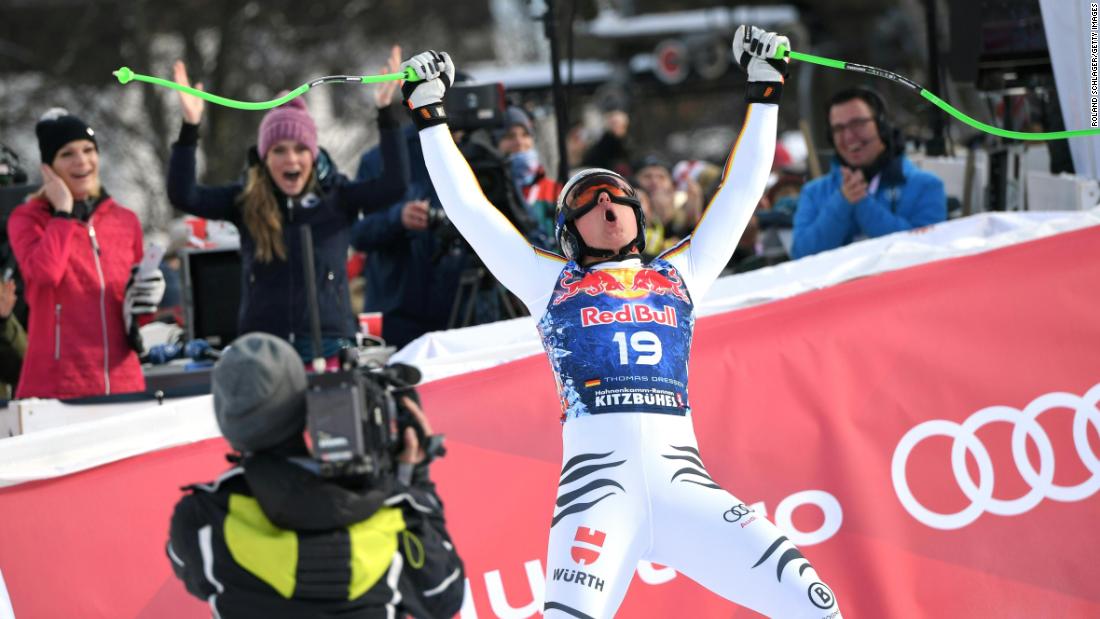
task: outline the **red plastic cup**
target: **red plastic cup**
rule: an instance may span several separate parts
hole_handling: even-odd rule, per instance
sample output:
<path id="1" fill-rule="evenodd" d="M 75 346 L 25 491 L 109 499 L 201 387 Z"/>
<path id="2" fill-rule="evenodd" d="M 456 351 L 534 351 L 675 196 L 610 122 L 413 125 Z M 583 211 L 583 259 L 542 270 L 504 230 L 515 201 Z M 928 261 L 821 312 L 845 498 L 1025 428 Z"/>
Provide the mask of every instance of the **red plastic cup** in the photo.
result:
<path id="1" fill-rule="evenodd" d="M 359 331 L 361 334 L 381 338 L 382 336 L 382 312 L 364 312 L 358 314 L 358 319 Z"/>

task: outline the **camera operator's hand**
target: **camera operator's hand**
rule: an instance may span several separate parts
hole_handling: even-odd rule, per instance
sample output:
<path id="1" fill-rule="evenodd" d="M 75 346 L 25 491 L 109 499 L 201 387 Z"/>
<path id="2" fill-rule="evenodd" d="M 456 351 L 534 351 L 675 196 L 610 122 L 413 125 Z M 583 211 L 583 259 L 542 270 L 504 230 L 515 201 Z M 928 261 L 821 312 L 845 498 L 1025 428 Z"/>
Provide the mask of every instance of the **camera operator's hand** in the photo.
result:
<path id="1" fill-rule="evenodd" d="M 446 91 L 453 84 L 455 68 L 448 53 L 431 50 L 416 55 L 401 64 L 401 71 L 411 66 L 422 79 L 418 81 L 406 81 L 402 87 L 403 94 L 411 109 L 416 109 L 427 105 L 440 104 Z"/>
<path id="2" fill-rule="evenodd" d="M 53 170 L 48 164 L 42 164 L 41 169 L 43 180 L 42 191 L 46 198 L 56 211 L 63 213 L 71 213 L 73 208 L 73 197 L 68 187 L 64 182 Z"/>
<path id="3" fill-rule="evenodd" d="M 404 227 L 409 230 L 420 231 L 427 229 L 429 221 L 429 202 L 421 200 L 414 200 L 406 203 L 401 212 L 401 222 Z"/>
<path id="4" fill-rule="evenodd" d="M 199 97 L 179 91 L 178 94 L 180 101 L 181 112 L 185 123 L 193 125 L 199 124 L 204 107 L 204 101 Z M 173 65 L 173 80 L 177 83 L 181 85 L 190 87 L 191 85 L 187 72 L 186 67 L 182 60 L 177 60 Z M 200 82 L 194 85 L 194 89 L 203 90 L 203 84 Z"/>
<path id="5" fill-rule="evenodd" d="M 426 461 L 427 455 L 424 446 L 420 444 L 415 430 L 411 426 L 404 429 L 404 448 L 397 458 L 399 463 L 416 465 Z M 430 424 L 422 409 L 413 399 L 403 395 L 401 399 L 403 405 L 413 416 L 424 432 L 425 436 L 431 436 L 432 432 Z"/>
<path id="6" fill-rule="evenodd" d="M 758 27 L 741 25 L 734 34 L 732 45 L 733 54 L 739 65 L 747 74 L 749 84 L 745 98 L 750 102 L 778 103 L 788 70 L 789 57 L 779 55 L 780 47 L 790 50 L 790 43 L 788 37 L 772 32 L 766 32 Z"/>

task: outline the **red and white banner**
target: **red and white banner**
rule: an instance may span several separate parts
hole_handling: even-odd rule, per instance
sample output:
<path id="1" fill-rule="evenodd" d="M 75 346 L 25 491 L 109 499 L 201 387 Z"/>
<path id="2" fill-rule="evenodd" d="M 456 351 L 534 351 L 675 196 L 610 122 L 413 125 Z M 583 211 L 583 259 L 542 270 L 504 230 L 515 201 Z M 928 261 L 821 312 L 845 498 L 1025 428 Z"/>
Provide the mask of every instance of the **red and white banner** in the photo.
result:
<path id="1" fill-rule="evenodd" d="M 1100 531 L 1100 262 L 1100 226 L 974 255 L 886 273 L 769 304 L 703 318 L 698 323 L 691 366 L 691 395 L 701 452 L 713 478 L 783 528 L 834 589 L 846 617 L 1100 617 Z M 210 612 L 173 578 L 163 548 L 179 484 L 212 479 L 223 466 L 224 442 L 215 440 L 149 454 L 77 474 L 0 490 L 0 572 L 16 617 L 201 617 Z M 425 385 L 422 392 L 434 426 L 448 435 L 449 456 L 433 467 L 469 577 L 464 619 L 536 617 L 541 606 L 545 547 L 560 462 L 558 411 L 548 363 L 539 356 Z M 624 617 L 754 617 L 663 566 L 643 564 L 619 614 Z"/>

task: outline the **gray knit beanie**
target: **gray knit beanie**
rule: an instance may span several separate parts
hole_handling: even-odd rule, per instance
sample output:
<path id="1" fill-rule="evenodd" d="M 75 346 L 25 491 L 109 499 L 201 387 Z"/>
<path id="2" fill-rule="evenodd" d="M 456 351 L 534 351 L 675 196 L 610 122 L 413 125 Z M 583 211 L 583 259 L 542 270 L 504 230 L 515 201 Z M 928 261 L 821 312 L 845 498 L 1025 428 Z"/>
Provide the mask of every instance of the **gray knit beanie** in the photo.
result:
<path id="1" fill-rule="evenodd" d="M 237 338 L 223 354 L 213 369 L 212 387 L 214 407 L 217 421 L 222 433 L 233 447 L 243 452 L 256 452 L 271 448 L 305 429 L 305 393 L 307 382 L 303 362 L 293 347 L 283 339 L 264 333 L 250 333 Z"/>

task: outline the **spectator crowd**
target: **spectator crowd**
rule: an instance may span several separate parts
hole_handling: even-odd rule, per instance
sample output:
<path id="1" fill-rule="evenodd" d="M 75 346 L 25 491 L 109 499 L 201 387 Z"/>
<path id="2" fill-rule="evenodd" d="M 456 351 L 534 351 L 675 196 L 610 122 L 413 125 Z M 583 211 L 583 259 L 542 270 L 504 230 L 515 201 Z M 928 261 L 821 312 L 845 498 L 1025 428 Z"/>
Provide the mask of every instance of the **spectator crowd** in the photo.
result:
<path id="1" fill-rule="evenodd" d="M 6 220 L 6 269 L 0 287 L 0 378 L 8 397 L 76 397 L 144 390 L 141 363 L 147 350 L 139 328 L 153 320 L 178 324 L 183 321 L 179 251 L 185 247 L 238 246 L 241 268 L 238 333 L 261 331 L 286 339 L 306 364 L 313 358 L 305 264 L 312 264 L 318 302 L 323 358 L 333 361 L 341 348 L 355 346 L 360 329 L 357 313 L 381 313 L 381 339 L 401 348 L 424 333 L 500 319 L 524 311 L 487 272 L 444 215 L 425 165 L 416 131 L 403 121 L 397 82 L 389 82 L 374 91 L 380 142 L 363 155 L 353 178 L 342 173 L 319 142 L 316 122 L 302 97 L 265 113 L 253 145 L 241 144 L 249 166 L 239 179 L 219 185 L 200 184 L 195 170 L 204 100 L 179 93 L 180 125 L 165 179 L 170 205 L 183 215 L 166 231 L 149 234 L 167 253 L 158 266 L 143 263 L 147 240 L 136 215 L 111 197 L 100 181 L 99 134 L 76 114 L 55 108 L 37 123 L 42 183 Z M 942 222 L 947 216 L 943 182 L 911 163 L 882 96 L 865 87 L 840 91 L 828 100 L 826 141 L 834 153 L 828 173 L 808 180 L 806 161 L 778 142 L 768 188 L 726 268 L 731 274 L 835 249 L 855 241 Z M 674 162 L 663 152 L 637 150 L 630 140 L 628 111 L 616 108 L 605 113 L 598 133 L 576 128 L 568 134 L 569 172 L 590 166 L 614 170 L 632 181 L 645 214 L 647 258 L 668 250 L 693 232 L 722 179 L 724 162 L 689 159 Z M 543 163 L 550 145 L 539 143 L 536 110 L 513 99 L 494 129 L 455 130 L 455 137 L 490 198 L 537 247 L 557 253 L 553 220 L 561 185 Z M 186 66 L 177 61 L 172 74 L 177 83 L 191 85 Z M 382 71 L 395 72 L 400 61 L 400 49 L 395 46 Z M 209 177 L 234 178 L 233 170 L 210 170 Z"/>

